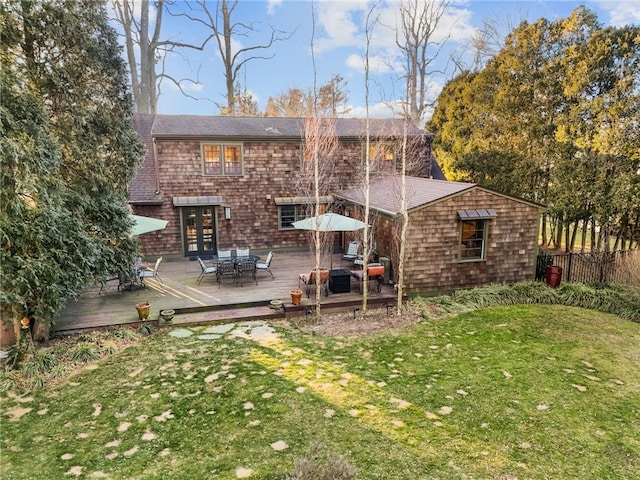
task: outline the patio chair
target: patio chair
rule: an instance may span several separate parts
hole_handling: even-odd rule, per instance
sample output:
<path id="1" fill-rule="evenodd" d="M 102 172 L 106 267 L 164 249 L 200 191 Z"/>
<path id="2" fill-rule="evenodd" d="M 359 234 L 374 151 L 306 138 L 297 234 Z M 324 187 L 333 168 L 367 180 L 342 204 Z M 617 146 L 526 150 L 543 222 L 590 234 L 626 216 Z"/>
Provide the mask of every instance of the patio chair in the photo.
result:
<path id="1" fill-rule="evenodd" d="M 231 259 L 231 250 L 218 250 L 217 253 L 217 257 L 218 261 L 222 261 L 224 260 Z"/>
<path id="2" fill-rule="evenodd" d="M 358 253 L 360 245 L 360 242 L 356 241 L 351 241 L 353 242 L 350 242 L 346 253 L 342 256 L 341 261 L 341 265 L 344 260 L 352 261 L 352 262 L 358 258 Z"/>
<path id="3" fill-rule="evenodd" d="M 316 270 L 312 270 L 309 274 L 299 274 L 299 289 L 301 286 L 301 282 L 306 285 L 306 292 L 308 298 L 310 295 L 311 286 L 316 285 Z M 320 268 L 320 280 L 322 287 L 320 292 L 326 296 L 328 295 L 328 291 L 329 269 Z"/>
<path id="4" fill-rule="evenodd" d="M 236 251 L 236 256 L 239 257 L 249 257 L 250 253 L 250 248 L 237 248 Z"/>
<path id="5" fill-rule="evenodd" d="M 230 260 L 224 260 L 221 262 L 219 262 L 216 268 L 216 277 L 220 287 L 223 278 L 233 278 L 234 282 L 238 281 L 237 280 L 237 274 L 234 262 Z"/>
<path id="6" fill-rule="evenodd" d="M 237 277 L 240 281 L 240 285 L 243 286 L 244 280 L 246 278 L 251 278 L 255 281 L 256 285 L 258 284 L 257 280 L 256 271 L 256 262 L 252 260 L 242 260 L 236 265 L 237 269 Z"/>
<path id="7" fill-rule="evenodd" d="M 197 281 L 198 286 L 206 274 L 214 274 L 218 271 L 217 270 L 216 266 L 206 266 L 203 260 L 199 257 L 198 256 L 197 260 L 199 263 L 201 268 L 201 272 L 197 280 Z"/>
<path id="8" fill-rule="evenodd" d="M 258 271 L 262 270 L 267 271 L 271 274 L 272 278 L 275 278 L 270 268 L 270 265 L 273 258 L 273 253 L 271 250 L 268 254 L 265 262 L 260 262 L 256 263 L 256 267 L 257 271 Z"/>
<path id="9" fill-rule="evenodd" d="M 380 263 L 371 263 L 367 265 L 368 286 L 370 291 L 374 284 L 378 293 L 380 293 L 382 289 L 382 283 L 384 275 L 385 269 L 384 265 Z M 364 272 L 361 270 L 352 270 L 352 277 L 358 281 L 359 289 L 361 294 L 363 292 Z"/>
<path id="10" fill-rule="evenodd" d="M 159 257 L 156 261 L 153 270 L 148 267 L 144 269 L 138 271 L 138 277 L 142 285 L 144 286 L 144 278 L 154 278 L 163 283 L 162 279 L 158 276 L 159 267 L 163 257 Z"/>

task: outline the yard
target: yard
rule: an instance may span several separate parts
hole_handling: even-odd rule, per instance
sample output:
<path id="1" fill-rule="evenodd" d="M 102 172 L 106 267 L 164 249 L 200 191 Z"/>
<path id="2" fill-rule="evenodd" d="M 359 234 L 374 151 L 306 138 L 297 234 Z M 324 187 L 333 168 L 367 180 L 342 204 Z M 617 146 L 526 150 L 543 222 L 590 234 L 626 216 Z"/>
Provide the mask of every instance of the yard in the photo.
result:
<path id="1" fill-rule="evenodd" d="M 260 322 L 225 326 L 176 327 L 155 333 L 120 353 L 89 366 L 64 381 L 25 398 L 2 398 L 2 479 L 100 478 L 121 479 L 284 479 L 293 470 L 294 460 L 304 456 L 314 442 L 321 442 L 330 458 L 356 467 L 359 479 L 410 479 L 461 478 L 490 479 L 605 478 L 628 479 L 640 477 L 640 324 L 592 310 L 554 305 L 523 305 L 482 309 L 441 320 L 431 320 L 360 335 L 331 335 L 320 329 L 302 331 L 286 323 L 269 326 Z"/>

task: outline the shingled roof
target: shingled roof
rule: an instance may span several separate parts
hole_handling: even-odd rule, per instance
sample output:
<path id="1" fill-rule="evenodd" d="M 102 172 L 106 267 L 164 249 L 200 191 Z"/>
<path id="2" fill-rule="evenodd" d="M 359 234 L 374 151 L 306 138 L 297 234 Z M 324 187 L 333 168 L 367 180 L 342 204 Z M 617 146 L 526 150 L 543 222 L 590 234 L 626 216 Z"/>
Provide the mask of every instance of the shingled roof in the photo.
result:
<path id="1" fill-rule="evenodd" d="M 433 203 L 437 202 L 466 190 L 476 187 L 475 183 L 466 183 L 406 176 L 406 195 L 408 211 Z M 393 215 L 400 213 L 401 176 L 389 176 L 372 182 L 370 186 L 370 195 L 369 202 L 370 208 L 377 210 L 382 213 Z M 364 192 L 362 187 L 357 187 L 340 192 L 335 196 L 359 205 L 365 205 Z"/>
<path id="2" fill-rule="evenodd" d="M 136 114 L 133 118 L 133 125 L 141 140 L 145 147 L 145 156 L 132 181 L 129 186 L 129 202 L 140 204 L 152 204 L 159 201 L 156 197 L 157 183 L 157 172 L 155 155 L 153 147 L 153 140 L 151 132 L 155 115 L 149 114 Z"/>
<path id="3" fill-rule="evenodd" d="M 134 126 L 146 148 L 145 158 L 129 186 L 129 202 L 133 204 L 146 204 L 151 205 L 161 203 L 162 199 L 155 193 L 158 189 L 157 167 L 153 143 L 153 138 L 223 138 L 228 140 L 267 139 L 295 139 L 300 140 L 303 136 L 305 118 L 279 117 L 244 117 L 222 116 L 134 114 Z M 370 136 L 375 137 L 392 137 L 401 135 L 403 131 L 403 119 L 370 119 Z M 336 135 L 341 138 L 361 138 L 365 131 L 365 119 L 339 118 L 335 120 Z M 434 136 L 410 124 L 408 128 L 408 134 L 417 137 L 424 135 L 430 139 Z M 432 161 L 432 176 L 444 178 L 437 162 Z"/>
<path id="4" fill-rule="evenodd" d="M 221 116 L 175 115 L 156 115 L 151 134 L 155 137 L 196 137 L 267 138 L 302 138 L 305 124 L 305 118 L 277 117 L 243 117 Z M 402 119 L 370 119 L 370 134 L 375 137 L 392 136 L 402 135 L 403 123 Z M 353 118 L 337 118 L 335 122 L 335 129 L 337 137 L 363 137 L 365 130 L 365 120 Z M 425 135 L 432 136 L 410 124 L 408 132 L 411 136 Z"/>

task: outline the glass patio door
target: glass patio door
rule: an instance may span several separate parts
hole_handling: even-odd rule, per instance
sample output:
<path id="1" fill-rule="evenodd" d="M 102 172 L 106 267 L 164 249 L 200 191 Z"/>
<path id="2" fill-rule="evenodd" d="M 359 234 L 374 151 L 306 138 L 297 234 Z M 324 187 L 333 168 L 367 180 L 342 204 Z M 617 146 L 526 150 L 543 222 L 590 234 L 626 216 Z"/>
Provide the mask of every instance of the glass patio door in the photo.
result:
<path id="1" fill-rule="evenodd" d="M 183 230 L 185 250 L 185 256 L 199 256 L 214 255 L 217 249 L 215 229 L 214 212 L 214 207 L 192 207 L 183 209 Z"/>

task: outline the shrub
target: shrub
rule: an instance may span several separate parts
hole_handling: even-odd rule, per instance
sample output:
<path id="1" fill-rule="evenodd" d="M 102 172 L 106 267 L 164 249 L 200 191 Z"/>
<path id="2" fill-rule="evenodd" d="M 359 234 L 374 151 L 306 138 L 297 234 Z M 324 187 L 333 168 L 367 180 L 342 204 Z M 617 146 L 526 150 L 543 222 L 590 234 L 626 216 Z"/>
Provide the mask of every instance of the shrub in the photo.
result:
<path id="1" fill-rule="evenodd" d="M 418 298 L 414 300 L 421 310 L 421 316 L 426 319 L 435 319 L 450 315 L 456 315 L 473 309 L 521 304 L 559 304 L 596 310 L 617 315 L 633 321 L 640 322 L 640 294 L 629 290 L 613 286 L 597 286 L 578 283 L 565 282 L 557 288 L 552 288 L 541 282 L 523 282 L 512 286 L 497 285 L 457 291 L 450 295 L 426 299 Z"/>
<path id="2" fill-rule="evenodd" d="M 100 358 L 100 356 L 94 345 L 87 343 L 79 343 L 73 347 L 70 353 L 69 357 L 73 362 L 80 363 L 88 363 L 96 360 Z"/>
<path id="3" fill-rule="evenodd" d="M 47 374 L 58 364 L 59 359 L 55 353 L 50 350 L 36 350 L 33 354 L 26 358 L 25 358 L 22 369 L 25 377 L 34 377 Z"/>

